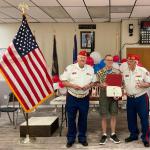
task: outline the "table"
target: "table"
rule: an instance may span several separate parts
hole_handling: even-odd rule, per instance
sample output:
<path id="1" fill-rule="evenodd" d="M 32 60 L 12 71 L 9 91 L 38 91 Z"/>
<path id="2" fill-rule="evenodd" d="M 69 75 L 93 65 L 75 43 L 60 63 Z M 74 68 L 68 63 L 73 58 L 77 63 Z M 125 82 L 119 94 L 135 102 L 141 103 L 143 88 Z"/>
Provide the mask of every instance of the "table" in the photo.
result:
<path id="1" fill-rule="evenodd" d="M 50 105 L 59 106 L 61 107 L 61 119 L 60 130 L 59 134 L 61 137 L 62 131 L 62 129 L 64 121 L 66 121 L 66 128 L 67 126 L 67 119 L 65 107 L 66 103 L 66 96 L 61 96 L 57 97 L 50 101 Z M 95 100 L 91 100 L 89 101 L 90 103 L 90 107 L 94 107 L 92 106 L 96 107 L 99 106 L 99 101 Z"/>
<path id="2" fill-rule="evenodd" d="M 59 125 L 59 121 L 58 116 L 50 116 L 46 117 L 32 117 L 28 119 L 29 127 L 30 130 L 29 131 L 31 137 L 50 137 L 56 130 L 57 128 L 58 130 Z M 26 121 L 21 124 L 20 125 L 20 137 L 26 137 L 27 131 L 27 125 Z"/>

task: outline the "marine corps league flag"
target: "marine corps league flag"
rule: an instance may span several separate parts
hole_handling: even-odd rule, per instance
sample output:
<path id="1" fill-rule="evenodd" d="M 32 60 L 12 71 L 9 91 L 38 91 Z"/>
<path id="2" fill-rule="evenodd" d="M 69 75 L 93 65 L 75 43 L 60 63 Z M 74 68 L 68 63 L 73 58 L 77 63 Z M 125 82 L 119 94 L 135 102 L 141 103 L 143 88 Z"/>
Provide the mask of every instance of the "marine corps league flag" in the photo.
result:
<path id="1" fill-rule="evenodd" d="M 52 62 L 53 60 L 52 65 L 52 76 L 58 75 L 59 77 L 59 71 L 58 60 L 57 53 L 56 40 L 55 36 L 54 34 L 53 48 L 53 58 Z"/>
<path id="2" fill-rule="evenodd" d="M 75 33 L 74 38 L 74 42 L 73 55 L 73 62 L 74 64 L 77 60 L 77 38 Z"/>
<path id="3" fill-rule="evenodd" d="M 49 97 L 53 92 L 52 82 L 46 66 L 46 62 L 40 50 L 30 29 L 25 16 L 23 16 L 22 24 L 21 25 L 18 32 L 17 33 L 12 42 L 9 46 L 5 54 L 4 54 L 0 63 L 0 70 L 3 75 L 5 78 L 11 89 L 26 112 L 30 112 L 36 107 Z"/>

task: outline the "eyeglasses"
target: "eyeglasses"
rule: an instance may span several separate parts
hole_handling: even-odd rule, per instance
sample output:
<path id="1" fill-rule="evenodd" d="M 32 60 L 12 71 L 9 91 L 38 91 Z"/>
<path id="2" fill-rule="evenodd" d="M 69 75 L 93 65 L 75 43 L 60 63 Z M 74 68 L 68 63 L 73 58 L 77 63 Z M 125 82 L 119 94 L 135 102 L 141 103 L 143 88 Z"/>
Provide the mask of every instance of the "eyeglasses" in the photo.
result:
<path id="1" fill-rule="evenodd" d="M 135 60 L 129 59 L 126 61 L 131 62 L 135 62 Z"/>
<path id="2" fill-rule="evenodd" d="M 111 60 L 107 59 L 104 61 L 109 61 L 110 62 L 114 60 Z"/>

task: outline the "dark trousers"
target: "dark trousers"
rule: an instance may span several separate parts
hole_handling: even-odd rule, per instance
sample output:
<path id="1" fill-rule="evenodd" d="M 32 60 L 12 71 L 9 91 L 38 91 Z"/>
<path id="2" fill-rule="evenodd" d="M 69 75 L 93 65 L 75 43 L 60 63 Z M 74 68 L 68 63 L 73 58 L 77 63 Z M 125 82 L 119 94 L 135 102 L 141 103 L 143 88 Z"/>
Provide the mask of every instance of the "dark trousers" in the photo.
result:
<path id="1" fill-rule="evenodd" d="M 88 111 L 89 107 L 89 96 L 87 96 L 83 98 L 77 98 L 68 93 L 67 95 L 66 104 L 66 110 L 68 121 L 68 129 L 67 138 L 68 142 L 74 142 L 76 138 L 77 132 L 78 130 L 78 139 L 81 143 L 82 142 L 86 141 L 87 122 Z M 79 113 L 78 119 L 78 123 L 76 126 L 76 116 L 78 111 Z"/>
<path id="2" fill-rule="evenodd" d="M 141 96 L 136 98 L 127 97 L 127 113 L 128 129 L 129 129 L 131 138 L 133 138 L 134 139 L 138 137 L 139 133 L 137 122 L 137 113 L 140 119 L 142 131 L 142 137 L 141 135 L 142 141 L 146 141 L 146 137 L 148 130 L 149 122 L 148 118 L 149 114 L 149 102 L 147 94 L 145 94 Z"/>

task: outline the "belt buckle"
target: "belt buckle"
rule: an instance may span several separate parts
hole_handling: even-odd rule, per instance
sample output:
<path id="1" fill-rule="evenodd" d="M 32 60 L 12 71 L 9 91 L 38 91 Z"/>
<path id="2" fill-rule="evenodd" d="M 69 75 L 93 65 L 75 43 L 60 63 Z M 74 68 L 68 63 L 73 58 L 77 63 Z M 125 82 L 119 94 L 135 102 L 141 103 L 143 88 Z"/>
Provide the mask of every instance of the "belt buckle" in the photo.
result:
<path id="1" fill-rule="evenodd" d="M 135 98 L 135 95 L 132 95 L 132 98 Z"/>
<path id="2" fill-rule="evenodd" d="M 130 98 L 135 98 L 135 95 L 129 95 Z"/>

